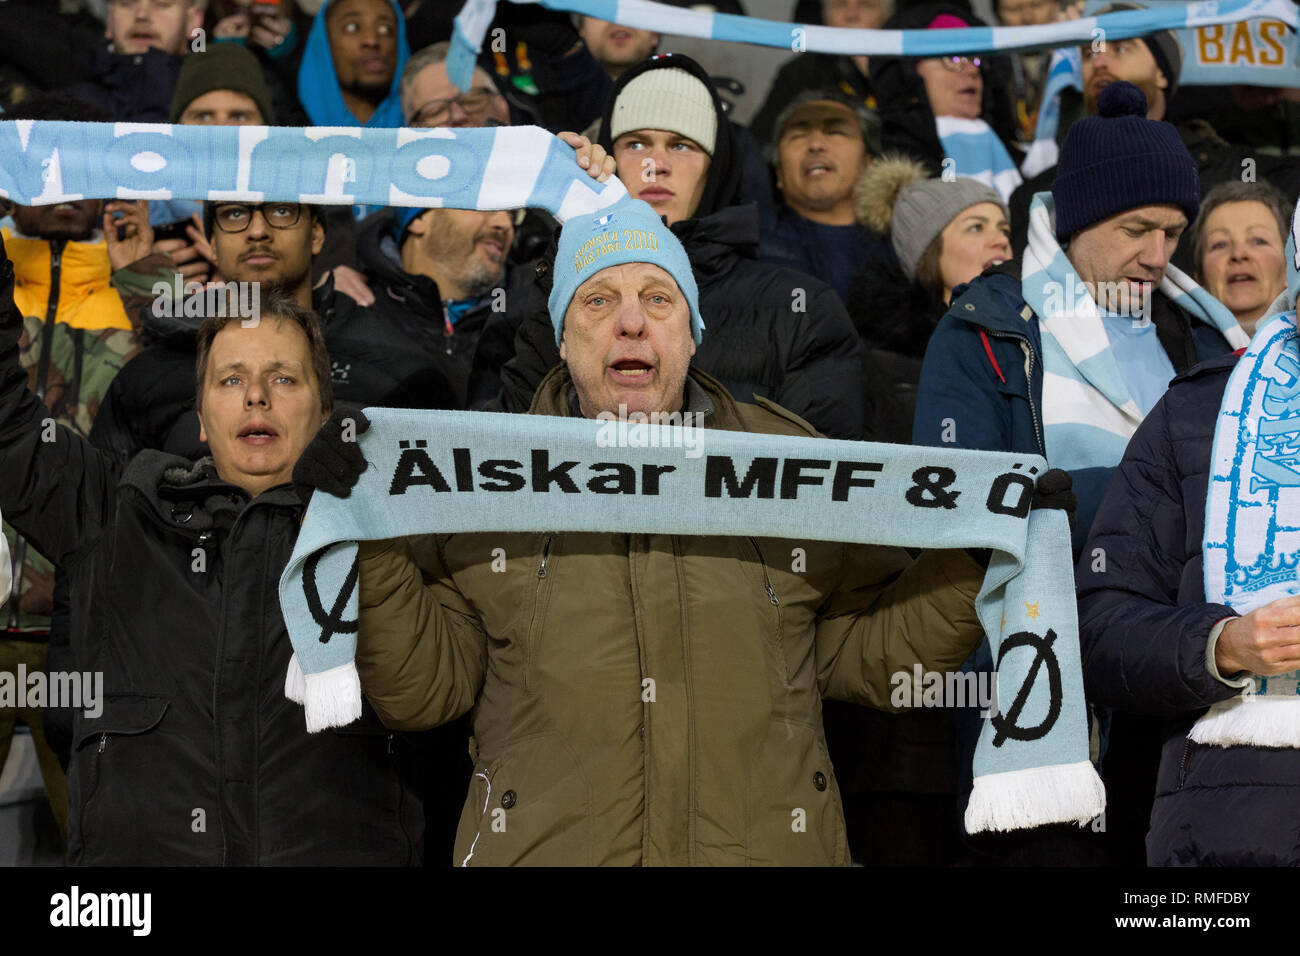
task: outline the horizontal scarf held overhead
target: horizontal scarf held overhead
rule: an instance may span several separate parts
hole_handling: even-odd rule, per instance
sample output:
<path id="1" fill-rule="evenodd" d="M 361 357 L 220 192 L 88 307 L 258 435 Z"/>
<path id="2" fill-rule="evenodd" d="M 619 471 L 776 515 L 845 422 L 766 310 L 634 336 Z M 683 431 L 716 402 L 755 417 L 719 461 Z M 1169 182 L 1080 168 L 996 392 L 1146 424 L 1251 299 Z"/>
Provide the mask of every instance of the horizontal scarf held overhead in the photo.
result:
<path id="1" fill-rule="evenodd" d="M 118 123 L 82 123 L 14 120 L 0 123 L 0 196 L 23 205 L 43 205 L 89 198 L 266 202 L 289 201 L 327 205 L 362 205 L 484 209 L 542 208 L 561 221 L 609 206 L 628 194 L 617 177 L 598 184 L 576 163 L 574 149 L 537 126 L 451 129 L 373 129 L 358 127 L 229 127 Z"/>
<path id="2" fill-rule="evenodd" d="M 1223 0 L 1219 2 L 1153 4 L 1151 9 L 1124 11 L 1036 26 L 927 30 L 874 30 L 808 25 L 693 10 L 647 0 L 510 0 L 517 3 L 535 3 L 548 9 L 588 15 L 629 27 L 688 37 L 755 44 L 798 52 L 862 55 L 922 57 L 985 52 L 1014 52 L 1093 42 L 1100 35 L 1113 41 L 1172 28 L 1176 30 L 1262 18 L 1277 19 L 1295 30 L 1300 28 L 1300 11 L 1288 0 Z M 463 91 L 469 88 L 474 63 L 495 14 L 497 0 L 467 0 L 455 20 L 447 64 L 449 79 Z"/>
<path id="3" fill-rule="evenodd" d="M 366 409 L 372 427 L 359 439 L 369 465 L 348 499 L 315 494 L 279 589 L 294 652 L 285 693 L 304 704 L 309 731 L 347 724 L 361 714 L 360 684 L 354 663 L 358 614 L 356 542 L 424 533 L 560 531 L 780 537 L 913 547 L 995 549 L 975 606 L 999 664 L 999 711 L 985 723 L 975 757 L 975 783 L 965 821 L 970 832 L 1092 820 L 1105 808 L 1101 784 L 1089 759 L 1067 518 L 1061 511 L 1029 511 L 1034 484 L 1045 463 L 1031 456 L 635 424 L 620 443 L 617 423 L 530 415 Z"/>

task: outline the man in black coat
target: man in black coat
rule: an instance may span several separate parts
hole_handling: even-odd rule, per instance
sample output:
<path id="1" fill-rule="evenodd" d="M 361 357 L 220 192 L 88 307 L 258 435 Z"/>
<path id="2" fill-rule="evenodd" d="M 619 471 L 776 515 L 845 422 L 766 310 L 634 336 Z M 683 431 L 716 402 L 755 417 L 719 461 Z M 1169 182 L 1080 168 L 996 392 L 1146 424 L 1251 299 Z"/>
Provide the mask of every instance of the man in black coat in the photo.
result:
<path id="1" fill-rule="evenodd" d="M 259 321 L 246 326 L 238 317 L 207 320 L 199 334 L 196 406 L 212 457 L 195 461 L 148 450 L 124 464 L 63 427 L 48 440 L 44 407 L 29 390 L 17 355 L 22 319 L 13 302 L 13 268 L 0 245 L 0 510 L 70 577 L 73 656 L 79 670 L 103 674 L 100 707 L 77 712 L 69 777 L 69 863 L 95 865 L 408 864 L 418 862 L 421 808 L 394 763 L 405 746 L 369 715 L 337 733 L 307 734 L 302 710 L 283 695 L 291 647 L 278 607 L 278 581 L 294 545 L 305 504 L 290 479 L 297 459 L 332 413 L 327 354 L 315 315 L 287 299 L 263 302 Z M 341 431 L 347 424 L 337 415 L 330 426 Z"/>
<path id="2" fill-rule="evenodd" d="M 758 221 L 756 206 L 734 206 L 741 178 L 737 137 L 704 70 L 688 57 L 664 54 L 641 63 L 621 75 L 602 121 L 598 142 L 617 162 L 618 174 L 632 196 L 648 202 L 665 220 L 687 250 L 699 288 L 701 312 L 708 316 L 708 332 L 692 364 L 718 379 L 739 401 L 750 402 L 759 394 L 798 414 L 827 436 L 856 439 L 863 435 L 859 346 L 855 330 L 834 290 L 813 276 L 757 261 Z M 505 313 L 494 317 L 485 335 L 487 351 L 499 355 L 502 340 L 513 336 L 515 357 L 501 370 L 502 390 L 497 406 L 513 412 L 526 412 L 538 383 L 560 360 L 546 306 L 552 264 L 543 256 L 526 296 L 510 296 Z"/>

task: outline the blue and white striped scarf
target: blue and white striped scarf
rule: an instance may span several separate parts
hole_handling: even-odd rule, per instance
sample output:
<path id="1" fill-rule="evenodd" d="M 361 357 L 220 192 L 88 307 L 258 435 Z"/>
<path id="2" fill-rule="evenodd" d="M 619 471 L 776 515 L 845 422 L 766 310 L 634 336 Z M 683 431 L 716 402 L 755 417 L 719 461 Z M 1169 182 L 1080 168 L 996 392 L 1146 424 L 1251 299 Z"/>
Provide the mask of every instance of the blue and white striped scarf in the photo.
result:
<path id="1" fill-rule="evenodd" d="M 1043 358 L 1042 410 L 1047 457 L 1052 467 L 1075 471 L 1117 465 L 1144 415 L 1128 392 L 1093 295 L 1078 276 L 1055 237 L 1052 194 L 1045 192 L 1036 194 L 1031 203 L 1027 244 L 1022 263 L 1022 295 L 1039 319 Z M 1235 349 L 1250 341 L 1227 309 L 1176 267 L 1169 265 L 1158 290 L 1197 320 L 1218 329 Z"/>
<path id="2" fill-rule="evenodd" d="M 1300 440 L 1300 342 L 1295 321 L 1300 285 L 1300 206 L 1296 207 L 1288 248 L 1288 291 L 1273 304 L 1273 318 L 1262 319 L 1247 351 L 1234 367 L 1223 395 L 1213 445 L 1202 548 L 1206 602 L 1229 605 L 1242 616 L 1277 599 L 1300 593 L 1300 474 L 1294 449 Z M 1241 678 L 1242 695 L 1213 705 L 1193 726 L 1188 737 L 1202 744 L 1300 748 L 1300 670 L 1279 676 Z"/>
<path id="3" fill-rule="evenodd" d="M 994 189 L 1006 201 L 1023 181 L 1015 164 L 1003 143 L 983 119 L 967 119 L 949 116 L 936 117 L 936 127 L 946 158 L 953 160 L 952 175 L 974 179 Z"/>
<path id="4" fill-rule="evenodd" d="M 1201 3 L 1165 3 L 1147 9 L 1124 11 L 1029 27 L 978 27 L 943 30 L 870 30 L 798 24 L 695 10 L 642 0 L 509 0 L 518 3 L 536 3 L 548 9 L 589 15 L 625 26 L 681 36 L 752 44 L 802 52 L 839 54 L 924 57 L 957 54 L 1037 50 L 1092 42 L 1099 34 L 1113 41 L 1168 29 L 1181 29 L 1264 17 L 1281 20 L 1294 30 L 1300 27 L 1300 11 L 1288 0 L 1219 0 Z M 474 61 L 495 14 L 497 0 L 467 0 L 455 20 L 447 64 L 448 76 L 462 91 L 469 88 Z"/>

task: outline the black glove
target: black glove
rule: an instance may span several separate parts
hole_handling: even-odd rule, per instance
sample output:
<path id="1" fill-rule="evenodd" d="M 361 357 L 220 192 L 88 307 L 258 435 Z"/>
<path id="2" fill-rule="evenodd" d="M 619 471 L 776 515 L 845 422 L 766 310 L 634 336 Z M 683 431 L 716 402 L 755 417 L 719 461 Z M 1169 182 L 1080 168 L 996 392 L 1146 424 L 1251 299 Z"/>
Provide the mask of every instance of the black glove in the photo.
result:
<path id="1" fill-rule="evenodd" d="M 370 423 L 359 407 L 339 403 L 329 418 L 322 426 L 317 435 L 304 450 L 294 467 L 292 477 L 296 492 L 305 505 L 309 502 L 312 492 L 316 489 L 346 499 L 367 465 L 356 440 L 343 440 L 344 423 L 349 420 L 353 423 L 356 437 L 368 430 Z"/>
<path id="2" fill-rule="evenodd" d="M 1050 469 L 1038 477 L 1032 501 L 1032 509 L 1054 508 L 1066 511 L 1072 538 L 1075 530 L 1075 520 L 1078 504 L 1077 496 L 1072 490 L 1072 479 L 1070 473 L 1061 469 Z"/>

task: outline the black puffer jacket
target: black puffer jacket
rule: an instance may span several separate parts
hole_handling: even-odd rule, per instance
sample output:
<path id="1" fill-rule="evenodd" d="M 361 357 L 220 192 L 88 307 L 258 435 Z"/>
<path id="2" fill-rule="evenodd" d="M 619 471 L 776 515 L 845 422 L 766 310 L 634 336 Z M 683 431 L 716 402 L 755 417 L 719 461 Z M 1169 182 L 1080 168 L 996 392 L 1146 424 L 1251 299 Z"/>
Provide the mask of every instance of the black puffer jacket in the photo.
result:
<path id="1" fill-rule="evenodd" d="M 756 206 L 728 207 L 707 217 L 680 221 L 671 227 L 690 257 L 699 289 L 699 306 L 707 328 L 691 364 L 718 379 L 738 401 L 751 402 L 759 394 L 798 414 L 830 438 L 862 438 L 861 363 L 858 339 L 837 295 L 829 286 L 805 274 L 759 262 L 755 257 L 758 239 Z M 549 292 L 549 263 L 544 262 L 519 322 L 515 358 L 502 369 L 502 405 L 506 411 L 526 412 L 537 386 L 548 371 L 561 362 L 545 301 Z"/>
<path id="2" fill-rule="evenodd" d="M 1211 448 L 1222 397 L 1237 357 L 1223 355 L 1180 375 L 1136 432 L 1100 506 L 1076 572 L 1085 691 L 1092 700 L 1129 713 L 1154 715 L 1166 723 L 1147 846 L 1150 865 L 1300 865 L 1300 751 L 1288 748 L 1203 746 L 1186 737 L 1191 724 L 1211 705 L 1240 692 L 1215 678 L 1206 667 L 1208 633 L 1219 620 L 1236 615 L 1230 607 L 1205 601 L 1202 549 Z"/>
<path id="3" fill-rule="evenodd" d="M 210 465 L 147 451 L 125 467 L 64 427 L 53 442 L 42 441 L 44 407 L 28 389 L 16 352 L 22 321 L 12 302 L 13 266 L 0 253 L 0 510 L 68 575 L 71 583 L 73 657 L 78 670 L 103 674 L 102 714 L 76 714 L 69 778 L 69 863 L 124 865 L 404 865 L 418 862 L 421 807 L 396 770 L 403 744 L 371 718 L 337 732 L 307 734 L 302 709 L 284 698 L 284 682 L 291 651 L 276 592 L 305 508 L 289 484 L 269 490 L 250 502 L 245 492 L 218 479 Z"/>
<path id="4" fill-rule="evenodd" d="M 908 279 L 894 259 L 879 258 L 868 262 L 852 279 L 845 305 L 863 344 L 863 384 L 865 438 L 870 441 L 910 444 L 922 363 L 929 339 L 945 311 L 945 306 L 919 283 Z"/>

